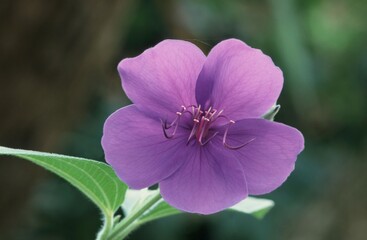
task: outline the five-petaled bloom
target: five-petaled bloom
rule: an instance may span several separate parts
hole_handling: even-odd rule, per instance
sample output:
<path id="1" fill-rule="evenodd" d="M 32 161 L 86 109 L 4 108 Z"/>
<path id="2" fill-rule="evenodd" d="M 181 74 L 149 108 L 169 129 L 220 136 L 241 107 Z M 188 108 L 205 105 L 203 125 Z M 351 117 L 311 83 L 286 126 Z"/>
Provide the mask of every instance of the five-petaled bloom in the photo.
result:
<path id="1" fill-rule="evenodd" d="M 297 156 L 304 149 L 304 140 L 302 135 L 297 129 L 261 118 L 276 102 L 283 86 L 283 76 L 281 70 L 275 66 L 270 57 L 238 40 L 230 39 L 221 42 L 213 48 L 207 58 L 199 48 L 189 42 L 178 40 L 165 40 L 136 57 L 122 60 L 118 66 L 123 88 L 134 104 L 117 110 L 105 122 L 102 143 L 106 160 L 113 168 L 119 177 L 131 188 L 140 189 L 159 183 L 162 197 L 171 205 L 184 211 L 205 214 L 215 213 L 231 206 L 251 195 L 265 194 L 272 191 L 281 185 L 293 170 Z"/>

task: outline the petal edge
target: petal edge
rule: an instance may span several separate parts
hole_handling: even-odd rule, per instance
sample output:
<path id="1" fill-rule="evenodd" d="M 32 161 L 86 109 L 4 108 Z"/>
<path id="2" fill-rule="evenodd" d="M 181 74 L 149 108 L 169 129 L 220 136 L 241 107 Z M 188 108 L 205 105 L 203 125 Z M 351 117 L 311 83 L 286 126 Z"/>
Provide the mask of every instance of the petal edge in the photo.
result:
<path id="1" fill-rule="evenodd" d="M 233 120 L 238 120 L 246 118 L 260 117 L 275 104 L 280 94 L 283 84 L 283 75 L 281 70 L 275 65 L 270 57 L 262 53 L 261 50 L 252 48 L 240 40 L 230 39 L 221 42 L 214 47 L 210 52 L 199 76 L 196 89 L 196 96 L 198 103 L 207 107 L 211 106 L 220 110 L 224 109 L 224 114 Z"/>
<path id="2" fill-rule="evenodd" d="M 198 76 L 206 58 L 202 51 L 196 46 L 190 42 L 179 40 L 164 40 L 152 48 L 146 50 L 137 57 L 124 59 L 119 63 L 118 68 L 122 83 L 123 88 L 130 100 L 142 111 L 159 118 L 170 118 L 174 117 L 176 111 L 180 110 L 182 104 L 186 106 L 196 104 L 195 95 L 195 87 Z"/>

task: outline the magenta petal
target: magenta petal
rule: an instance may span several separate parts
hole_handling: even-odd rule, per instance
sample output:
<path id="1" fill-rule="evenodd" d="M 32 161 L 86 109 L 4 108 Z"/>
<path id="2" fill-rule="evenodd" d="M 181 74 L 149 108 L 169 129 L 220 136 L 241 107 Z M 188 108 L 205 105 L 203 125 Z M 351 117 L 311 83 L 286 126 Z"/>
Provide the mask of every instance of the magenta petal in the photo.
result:
<path id="1" fill-rule="evenodd" d="M 165 119 L 175 117 L 175 113 L 181 109 L 181 105 L 188 106 L 196 103 L 195 94 L 195 87 L 197 78 L 205 60 L 205 56 L 199 48 L 189 42 L 178 40 L 165 40 L 156 45 L 156 46 L 145 51 L 140 55 L 134 58 L 128 58 L 121 61 L 118 66 L 118 70 L 122 81 L 122 85 L 127 95 L 136 105 L 141 110 L 150 114 L 150 115 Z"/>
<path id="2" fill-rule="evenodd" d="M 212 106 L 219 110 L 225 109 L 223 114 L 231 119 L 236 120 L 262 116 L 276 101 L 280 94 L 283 83 L 283 76 L 281 70 L 275 66 L 271 58 L 264 54 L 259 50 L 250 47 L 241 41 L 232 39 L 221 42 L 213 48 L 209 54 L 202 70 L 199 76 L 196 89 L 196 96 L 198 103 L 207 107 Z"/>
<path id="3" fill-rule="evenodd" d="M 231 154 L 237 158 L 241 164 L 245 173 L 249 194 L 252 195 L 264 194 L 272 191 L 280 186 L 287 178 L 294 169 L 297 156 L 304 148 L 304 139 L 302 135 L 297 129 L 283 124 L 261 119 L 244 119 L 233 124 L 230 129 L 227 140 L 229 145 L 237 146 L 248 141 L 248 144 L 239 150 L 227 150 L 228 154 Z"/>
<path id="4" fill-rule="evenodd" d="M 184 134 L 182 129 L 179 130 L 174 139 L 169 140 L 164 137 L 160 122 L 147 117 L 140 112 L 135 105 L 130 105 L 113 113 L 105 122 L 102 143 L 106 161 L 112 166 L 119 177 L 129 186 L 133 188 L 140 189 L 150 186 L 171 175 L 183 162 L 184 152 L 180 151 L 180 147 L 185 146 L 186 140 L 188 140 L 180 135 L 187 136 L 188 133 Z"/>
<path id="5" fill-rule="evenodd" d="M 226 156 L 220 149 L 222 146 L 220 140 L 209 144 L 204 147 L 200 147 L 197 145 L 192 146 L 190 150 L 185 150 L 187 153 L 185 163 L 173 174 L 168 178 L 159 183 L 162 196 L 169 204 L 181 210 L 188 212 L 206 214 L 211 214 L 225 209 L 237 203 L 247 197 L 247 190 L 245 177 L 240 164 L 236 159 L 230 156 Z"/>

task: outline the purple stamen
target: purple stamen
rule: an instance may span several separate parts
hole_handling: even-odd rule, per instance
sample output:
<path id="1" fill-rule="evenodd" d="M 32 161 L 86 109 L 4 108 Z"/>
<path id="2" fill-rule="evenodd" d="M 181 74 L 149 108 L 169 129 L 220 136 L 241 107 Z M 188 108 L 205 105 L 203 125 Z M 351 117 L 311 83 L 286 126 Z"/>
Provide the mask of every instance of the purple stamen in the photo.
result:
<path id="1" fill-rule="evenodd" d="M 232 120 L 222 114 L 223 110 L 217 111 L 219 110 L 209 107 L 206 111 L 201 110 L 201 106 L 190 105 L 186 107 L 181 105 L 182 110 L 176 113 L 176 118 L 169 124 L 165 121 L 161 120 L 163 132 L 165 137 L 169 139 L 173 138 L 177 131 L 180 121 L 180 120 L 184 113 L 189 113 L 192 117 L 193 125 L 186 144 L 188 145 L 195 136 L 200 145 L 203 146 L 212 140 L 220 132 L 216 132 L 209 137 L 208 136 L 209 131 L 211 126 L 213 122 L 220 118 L 225 118 L 228 122 L 227 127 L 224 133 L 223 140 L 223 146 L 227 148 L 232 150 L 236 150 L 242 148 L 251 142 L 256 139 L 254 138 L 249 141 L 238 146 L 232 146 L 227 143 L 227 137 L 230 126 L 236 122 Z M 167 130 L 172 127 L 175 127 L 170 135 Z M 191 107 L 191 111 L 186 110 Z"/>
<path id="2" fill-rule="evenodd" d="M 237 150 L 242 148 L 250 143 L 256 139 L 254 138 L 252 139 L 247 142 L 244 143 L 238 146 L 230 146 L 230 145 L 226 143 L 227 137 L 228 132 L 231 125 L 235 123 L 235 121 L 231 120 L 230 120 L 227 127 L 223 137 L 223 143 L 224 147 L 225 147 L 231 150 Z"/>

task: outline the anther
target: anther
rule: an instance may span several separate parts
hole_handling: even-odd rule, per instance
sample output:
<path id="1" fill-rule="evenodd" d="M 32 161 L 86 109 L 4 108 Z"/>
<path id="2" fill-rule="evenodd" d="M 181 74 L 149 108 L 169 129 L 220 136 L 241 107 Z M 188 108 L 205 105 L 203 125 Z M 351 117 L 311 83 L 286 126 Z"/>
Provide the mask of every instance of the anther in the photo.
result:
<path id="1" fill-rule="evenodd" d="M 207 116 L 211 111 L 212 107 L 211 107 L 206 111 L 205 112 Z"/>

